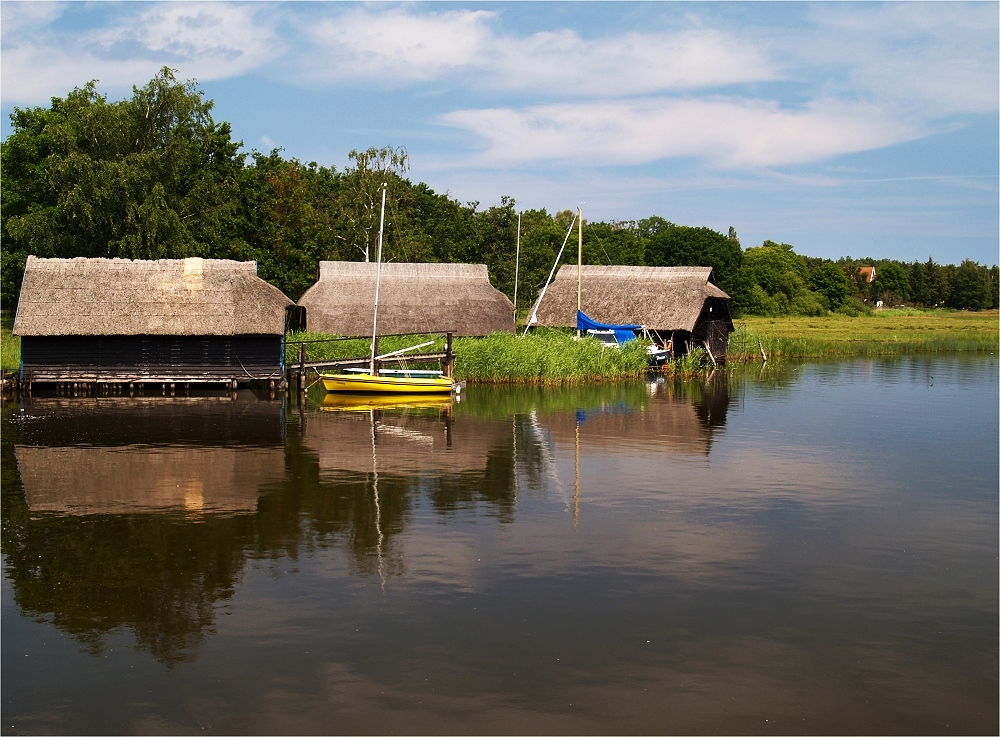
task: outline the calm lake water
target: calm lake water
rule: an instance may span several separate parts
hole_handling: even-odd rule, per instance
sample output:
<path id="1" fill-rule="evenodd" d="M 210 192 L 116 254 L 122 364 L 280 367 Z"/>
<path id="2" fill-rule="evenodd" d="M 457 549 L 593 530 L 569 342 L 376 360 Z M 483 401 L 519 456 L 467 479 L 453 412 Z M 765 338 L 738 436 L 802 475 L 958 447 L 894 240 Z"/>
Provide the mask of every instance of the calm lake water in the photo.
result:
<path id="1" fill-rule="evenodd" d="M 992 356 L 790 365 L 705 383 L 608 386 L 562 390 L 470 388 L 461 402 L 408 407 L 323 405 L 318 395 L 304 408 L 253 397 L 36 398 L 4 407 L 2 431 L 2 733 L 998 733 L 998 445 L 998 363 Z"/>

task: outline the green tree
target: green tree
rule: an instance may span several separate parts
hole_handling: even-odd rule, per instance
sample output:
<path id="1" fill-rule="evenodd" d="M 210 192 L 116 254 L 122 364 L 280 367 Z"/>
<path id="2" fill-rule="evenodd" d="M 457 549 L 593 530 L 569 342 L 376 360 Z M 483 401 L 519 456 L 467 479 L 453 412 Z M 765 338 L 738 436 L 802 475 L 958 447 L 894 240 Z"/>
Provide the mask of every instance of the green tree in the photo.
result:
<path id="1" fill-rule="evenodd" d="M 836 309 L 846 302 L 849 294 L 849 281 L 844 271 L 831 261 L 824 261 L 816 266 L 809 276 L 809 284 L 813 291 L 824 296 L 828 300 L 830 309 Z"/>
<path id="2" fill-rule="evenodd" d="M 900 264 L 894 261 L 887 260 L 879 263 L 876 269 L 876 275 L 872 287 L 872 293 L 875 299 L 881 300 L 888 305 L 894 305 L 901 304 L 910 299 L 911 293 L 910 283 L 905 270 Z"/>
<path id="3" fill-rule="evenodd" d="M 364 151 L 352 150 L 348 155 L 353 164 L 345 170 L 339 198 L 340 211 L 343 219 L 343 233 L 340 237 L 355 248 L 364 261 L 374 260 L 381 217 L 382 187 L 386 184 L 386 218 L 389 224 L 388 228 L 394 231 L 394 244 L 398 247 L 407 242 L 403 236 L 407 224 L 402 216 L 405 209 L 409 183 L 402 178 L 409 167 L 409 157 L 406 148 L 388 146 L 380 148 L 372 147 Z"/>
<path id="4" fill-rule="evenodd" d="M 988 270 L 972 260 L 965 259 L 957 268 L 951 282 L 951 292 L 948 303 L 950 307 L 966 310 L 978 310 L 986 308 L 990 305 L 991 301 L 989 274 Z"/>
<path id="5" fill-rule="evenodd" d="M 2 236 L 3 240 L 2 279 L 3 305 L 10 308 L 17 300 L 25 258 L 30 254 L 45 257 L 114 257 L 155 259 L 214 255 L 229 251 L 233 237 L 237 182 L 243 163 L 239 142 L 232 142 L 228 123 L 216 124 L 211 117 L 212 102 L 205 100 L 193 81 L 178 82 L 170 69 L 164 68 L 143 88 L 134 87 L 131 99 L 112 103 L 97 92 L 95 81 L 74 90 L 65 98 L 53 98 L 48 108 L 15 109 L 11 116 L 13 131 L 0 149 L 0 174 L 3 180 Z"/>
<path id="6" fill-rule="evenodd" d="M 766 294 L 773 297 L 781 293 L 790 301 L 805 286 L 808 275 L 804 260 L 794 251 L 791 245 L 765 240 L 761 246 L 747 249 L 745 259 L 754 282 L 762 288 Z"/>

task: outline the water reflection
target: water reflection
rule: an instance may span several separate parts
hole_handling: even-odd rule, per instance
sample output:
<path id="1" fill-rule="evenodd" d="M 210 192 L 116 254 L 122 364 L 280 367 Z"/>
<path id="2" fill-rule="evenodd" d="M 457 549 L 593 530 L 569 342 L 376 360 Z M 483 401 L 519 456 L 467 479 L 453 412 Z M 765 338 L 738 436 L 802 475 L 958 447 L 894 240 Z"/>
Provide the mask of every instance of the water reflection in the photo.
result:
<path id="1" fill-rule="evenodd" d="M 773 731 L 847 732 L 934 729 L 996 732 L 996 367 L 941 360 L 778 366 L 763 376 L 717 373 L 711 381 L 536 389 L 473 389 L 460 401 L 349 403 L 315 396 L 304 407 L 254 399 L 36 399 L 5 409 L 2 439 L 5 640 L 6 714 L 19 732 L 332 731 L 485 731 L 491 723 L 516 732 L 771 731 L 764 718 L 784 719 Z M 92 654 L 77 655 L 75 643 L 44 659 L 65 633 Z"/>
<path id="2" fill-rule="evenodd" d="M 724 382 L 710 386 L 655 384 L 562 390 L 478 390 L 461 404 L 445 399 L 362 401 L 328 397 L 287 418 L 281 402 L 259 401 L 247 392 L 235 401 L 227 397 L 170 398 L 28 399 L 18 411 L 7 407 L 4 439 L 5 555 L 16 602 L 26 615 L 49 621 L 100 653 L 104 636 L 124 626 L 135 634 L 137 645 L 167 665 L 191 659 L 214 622 L 216 604 L 231 597 L 249 559 L 285 556 L 296 559 L 302 549 L 345 548 L 353 571 L 385 580 L 406 573 L 405 549 L 398 543 L 416 505 L 425 501 L 443 521 L 481 512 L 504 523 L 514 522 L 519 491 L 546 492 L 551 482 L 562 491 L 554 458 L 560 443 L 629 448 L 644 443 L 663 444 L 668 452 L 708 454 L 714 434 L 723 428 L 729 396 Z"/>
<path id="3" fill-rule="evenodd" d="M 137 646 L 167 665 L 190 659 L 213 623 L 217 601 L 231 597 L 245 563 L 244 542 L 251 533 L 259 495 L 284 477 L 283 420 L 280 404 L 217 398 L 165 398 L 29 399 L 15 417 L 16 429 L 6 426 L 4 444 L 4 552 L 16 602 L 27 615 L 52 623 L 85 644 L 92 653 L 102 653 L 104 635 L 123 627 L 134 632 Z"/>

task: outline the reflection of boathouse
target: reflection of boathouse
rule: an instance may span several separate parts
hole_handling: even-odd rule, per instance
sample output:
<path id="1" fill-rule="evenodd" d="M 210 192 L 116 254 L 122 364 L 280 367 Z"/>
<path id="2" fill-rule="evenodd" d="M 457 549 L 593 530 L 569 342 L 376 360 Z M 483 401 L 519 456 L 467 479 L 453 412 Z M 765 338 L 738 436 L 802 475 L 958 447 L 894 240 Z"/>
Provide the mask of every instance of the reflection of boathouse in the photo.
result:
<path id="1" fill-rule="evenodd" d="M 194 258 L 179 260 L 138 261 L 100 258 L 44 259 L 28 257 L 12 333 L 20 336 L 24 382 L 150 383 L 165 382 L 204 383 L 237 383 L 281 378 L 282 346 L 287 309 L 293 305 L 279 290 L 256 276 L 256 263 Z"/>
<path id="2" fill-rule="evenodd" d="M 381 265 L 378 325 L 381 334 L 451 332 L 459 336 L 481 336 L 496 332 L 514 332 L 513 305 L 505 295 L 490 284 L 486 265 L 441 263 L 385 263 Z M 306 309 L 306 326 L 312 331 L 349 336 L 370 336 L 372 328 L 372 309 L 375 290 L 376 264 L 363 262 L 321 261 L 319 281 L 302 296 L 298 304 Z"/>
<path id="3" fill-rule="evenodd" d="M 639 324 L 658 332 L 664 341 L 672 337 L 676 355 L 683 355 L 689 347 L 707 343 L 716 358 L 725 358 L 728 346 L 728 335 L 734 329 L 728 306 L 729 296 L 717 286 L 711 267 L 663 267 L 582 265 L 581 310 L 592 319 L 607 324 Z M 562 265 L 537 310 L 537 325 L 555 327 L 575 327 L 577 323 L 577 265 Z"/>
<path id="4" fill-rule="evenodd" d="M 45 618 L 93 653 L 100 653 L 105 634 L 132 631 L 137 645 L 163 663 L 172 664 L 191 659 L 214 622 L 219 601 L 230 598 L 245 566 L 248 550 L 261 538 L 259 497 L 277 490 L 285 476 L 284 417 L 280 403 L 258 401 L 242 391 L 238 398 L 26 398 L 14 452 L 25 497 L 5 500 L 6 562 L 14 599 L 26 616 Z"/>
<path id="5" fill-rule="evenodd" d="M 699 385 L 697 396 L 668 392 L 672 387 L 666 384 L 652 385 L 654 392 L 648 401 L 634 405 L 610 403 L 578 410 L 575 414 L 547 414 L 540 417 L 540 424 L 551 432 L 559 444 L 572 444 L 578 439 L 581 446 L 596 449 L 611 448 L 621 451 L 635 449 L 645 453 L 651 450 L 679 456 L 708 456 L 715 436 L 723 431 L 730 399 L 727 385 L 723 382 L 718 386 L 711 384 Z"/>
<path id="6" fill-rule="evenodd" d="M 252 513 L 265 486 L 284 478 L 284 453 L 280 404 L 205 398 L 155 398 L 109 399 L 34 399 L 15 454 L 28 508 L 34 512 L 60 512 L 66 514 L 116 514 L 175 509 L 196 512 Z"/>
<path id="7" fill-rule="evenodd" d="M 367 473 L 373 470 L 373 450 L 379 473 L 409 476 L 424 473 L 484 473 L 491 454 L 511 443 L 511 425 L 506 422 L 479 420 L 467 417 L 451 418 L 449 406 L 445 412 L 388 412 L 380 410 L 359 412 L 338 411 L 310 417 L 304 432 L 304 442 L 318 454 L 320 471 L 338 471 L 352 473 Z"/>

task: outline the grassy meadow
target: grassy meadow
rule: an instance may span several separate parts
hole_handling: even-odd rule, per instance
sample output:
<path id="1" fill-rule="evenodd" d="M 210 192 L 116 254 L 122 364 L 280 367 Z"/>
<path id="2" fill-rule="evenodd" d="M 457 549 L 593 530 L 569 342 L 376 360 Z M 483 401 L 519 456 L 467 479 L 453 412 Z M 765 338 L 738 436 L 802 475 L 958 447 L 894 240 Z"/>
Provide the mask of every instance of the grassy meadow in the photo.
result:
<path id="1" fill-rule="evenodd" d="M 1000 343 L 1000 315 L 998 311 L 968 312 L 940 310 L 887 309 L 869 316 L 855 317 L 833 314 L 822 317 L 785 316 L 781 317 L 748 317 L 736 321 L 737 330 L 730 337 L 730 361 L 761 361 L 759 341 L 769 358 L 826 358 L 949 352 L 996 352 Z"/>

